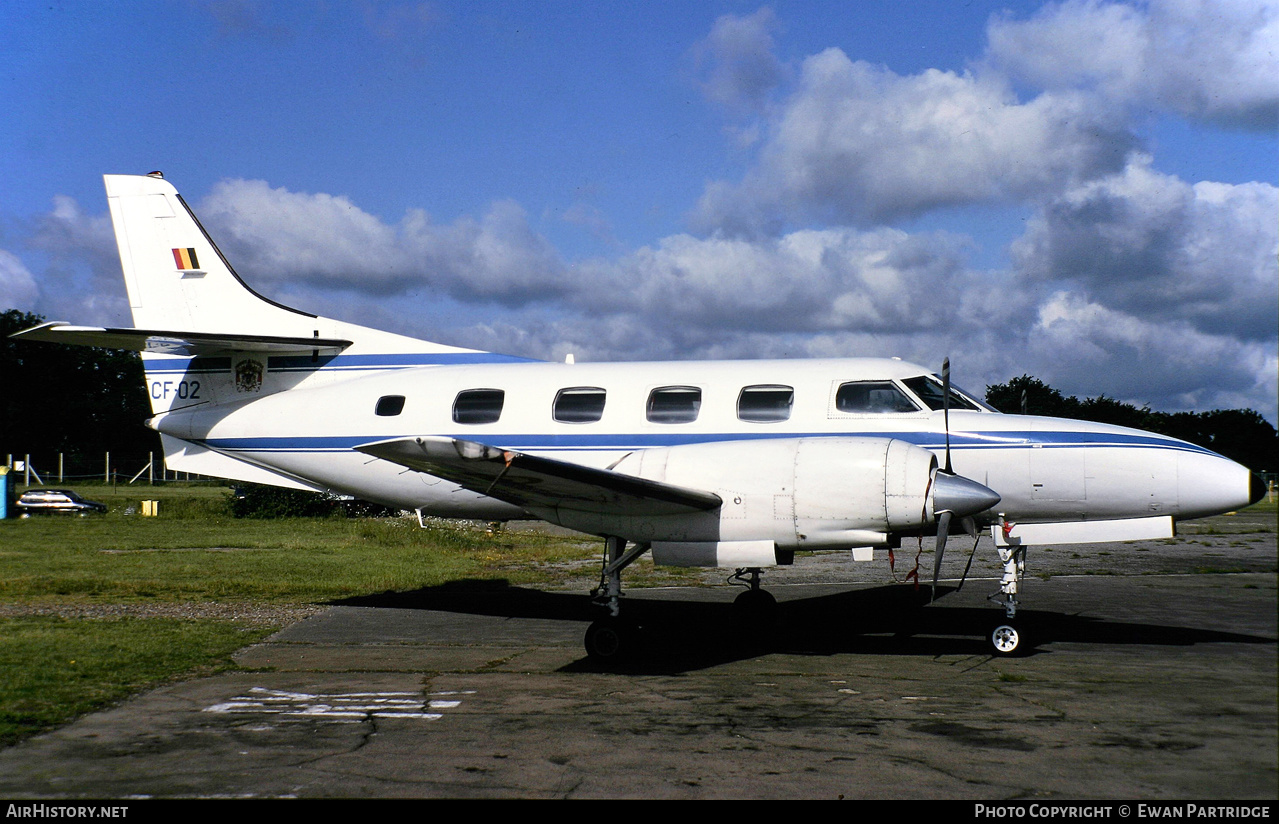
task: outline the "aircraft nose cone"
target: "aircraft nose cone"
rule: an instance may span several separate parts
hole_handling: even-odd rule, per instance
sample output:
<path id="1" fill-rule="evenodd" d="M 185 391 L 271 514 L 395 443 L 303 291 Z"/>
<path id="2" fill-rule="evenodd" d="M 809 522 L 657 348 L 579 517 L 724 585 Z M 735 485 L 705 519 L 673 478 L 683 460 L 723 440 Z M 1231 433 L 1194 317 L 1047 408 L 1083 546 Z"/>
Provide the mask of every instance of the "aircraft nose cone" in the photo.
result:
<path id="1" fill-rule="evenodd" d="M 938 472 L 935 477 L 933 487 L 934 514 L 949 511 L 960 518 L 987 510 L 999 503 L 1001 496 L 986 486 L 965 477 Z"/>
<path id="2" fill-rule="evenodd" d="M 1250 475 L 1249 505 L 1254 504 L 1267 495 L 1267 486 L 1262 477 L 1254 473 Z"/>

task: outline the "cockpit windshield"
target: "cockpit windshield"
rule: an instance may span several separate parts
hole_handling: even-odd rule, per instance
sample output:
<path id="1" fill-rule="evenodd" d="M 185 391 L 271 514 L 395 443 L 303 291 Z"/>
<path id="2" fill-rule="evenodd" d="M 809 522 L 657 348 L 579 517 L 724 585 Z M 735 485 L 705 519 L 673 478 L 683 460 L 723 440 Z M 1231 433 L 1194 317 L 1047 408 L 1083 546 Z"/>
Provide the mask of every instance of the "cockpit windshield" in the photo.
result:
<path id="1" fill-rule="evenodd" d="M 937 375 L 925 375 L 901 381 L 932 410 L 942 410 L 944 406 L 944 393 L 942 380 Z M 953 384 L 950 385 L 950 409 L 958 409 L 996 411 L 991 407 Z"/>

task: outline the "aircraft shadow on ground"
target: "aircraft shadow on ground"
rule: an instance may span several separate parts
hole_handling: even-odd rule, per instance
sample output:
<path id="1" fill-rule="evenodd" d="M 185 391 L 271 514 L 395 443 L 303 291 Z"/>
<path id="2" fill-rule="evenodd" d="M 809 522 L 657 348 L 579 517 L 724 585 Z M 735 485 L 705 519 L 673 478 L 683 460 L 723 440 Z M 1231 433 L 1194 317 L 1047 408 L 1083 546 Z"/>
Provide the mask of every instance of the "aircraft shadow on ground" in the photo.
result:
<path id="1" fill-rule="evenodd" d="M 566 670 L 660 673 L 688 671 L 767 654 L 818 655 L 853 654 L 897 655 L 990 654 L 985 635 L 1003 619 L 998 608 L 929 606 L 928 587 L 889 585 L 782 601 L 770 621 L 755 621 L 728 602 L 652 597 L 623 599 L 622 616 L 638 629 L 636 650 L 622 661 L 599 664 L 584 656 Z M 462 580 L 412 591 L 385 593 L 331 602 L 335 605 L 375 608 L 426 610 L 501 617 L 579 621 L 583 627 L 604 614 L 585 594 L 550 592 L 510 585 L 504 580 Z M 1276 644 L 1276 638 L 1183 626 L 1118 621 L 1075 614 L 1022 610 L 1016 622 L 1030 640 L 1029 655 L 1042 654 L 1044 645 L 1060 642 L 1108 645 L 1186 646 L 1217 643 Z M 940 587 L 939 600 L 954 589 Z"/>

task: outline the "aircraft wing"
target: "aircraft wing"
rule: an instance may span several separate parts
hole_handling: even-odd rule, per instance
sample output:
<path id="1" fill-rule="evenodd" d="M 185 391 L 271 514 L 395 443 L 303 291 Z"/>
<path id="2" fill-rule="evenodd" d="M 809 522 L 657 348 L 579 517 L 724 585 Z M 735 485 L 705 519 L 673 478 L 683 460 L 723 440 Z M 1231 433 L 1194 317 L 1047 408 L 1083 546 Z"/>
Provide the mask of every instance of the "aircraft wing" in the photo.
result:
<path id="1" fill-rule="evenodd" d="M 181 331 L 75 326 L 61 322 L 50 322 L 14 334 L 9 337 L 23 340 L 92 346 L 161 354 L 192 356 L 216 354 L 231 351 L 247 351 L 271 354 L 306 353 L 336 354 L 351 345 L 352 341 L 337 339 L 191 332 Z"/>
<path id="2" fill-rule="evenodd" d="M 465 488 L 515 505 L 536 508 L 562 508 L 590 512 L 625 513 L 639 516 L 679 514 L 716 509 L 723 500 L 716 494 L 614 472 L 498 448 L 479 443 L 445 437 L 423 436 L 385 440 L 356 446 L 355 450 L 410 468 L 449 480 Z"/>

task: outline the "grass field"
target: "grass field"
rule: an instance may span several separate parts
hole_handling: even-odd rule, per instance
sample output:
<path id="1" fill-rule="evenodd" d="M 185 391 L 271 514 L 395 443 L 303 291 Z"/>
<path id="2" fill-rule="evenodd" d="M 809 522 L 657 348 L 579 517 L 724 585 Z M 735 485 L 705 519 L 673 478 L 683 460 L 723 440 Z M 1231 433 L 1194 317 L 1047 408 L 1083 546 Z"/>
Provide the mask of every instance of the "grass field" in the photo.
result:
<path id="1" fill-rule="evenodd" d="M 504 579 L 513 584 L 590 586 L 598 571 L 601 546 L 597 540 L 530 531 L 488 531 L 487 525 L 442 521 L 420 528 L 415 518 L 303 518 L 264 520 L 232 518 L 226 488 L 200 485 L 129 486 L 77 484 L 76 491 L 111 508 L 102 516 L 46 516 L 0 521 L 0 745 L 7 745 L 146 688 L 177 678 L 233 667 L 230 654 L 306 614 L 300 608 L 384 591 L 409 591 L 464 579 Z M 696 581 L 694 576 L 640 562 L 628 571 L 628 586 Z M 159 518 L 138 516 L 142 499 L 159 500 Z"/>

